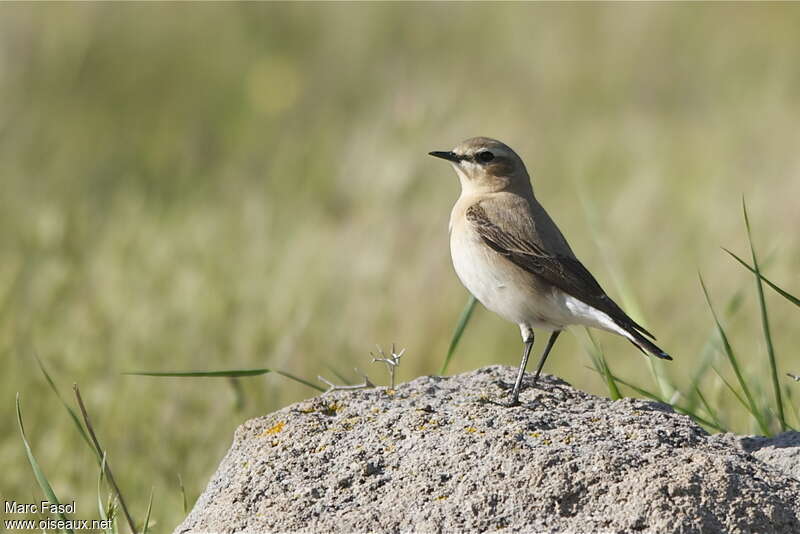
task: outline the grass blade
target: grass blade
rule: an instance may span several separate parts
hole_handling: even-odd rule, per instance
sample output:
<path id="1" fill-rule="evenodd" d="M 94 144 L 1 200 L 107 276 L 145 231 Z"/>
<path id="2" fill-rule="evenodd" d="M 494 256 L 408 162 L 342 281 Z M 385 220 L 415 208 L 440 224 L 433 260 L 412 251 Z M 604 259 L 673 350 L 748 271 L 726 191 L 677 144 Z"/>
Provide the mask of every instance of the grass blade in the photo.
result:
<path id="1" fill-rule="evenodd" d="M 274 371 L 266 368 L 258 369 L 227 370 L 209 371 L 146 371 L 122 372 L 123 375 L 145 376 L 158 377 L 190 377 L 195 378 L 236 377 L 255 376 L 267 374 Z"/>
<path id="2" fill-rule="evenodd" d="M 474 296 L 470 294 L 468 301 L 463 309 L 456 327 L 453 333 L 446 357 L 439 372 L 440 375 L 444 375 L 466 327 L 477 304 L 477 300 Z"/>
<path id="3" fill-rule="evenodd" d="M 622 396 L 611 371 L 605 358 L 603 350 L 597 342 L 588 327 L 586 331 L 592 345 L 585 348 L 593 360 L 596 369 L 603 377 L 609 391 L 609 395 L 612 400 L 619 400 Z"/>
<path id="4" fill-rule="evenodd" d="M 101 462 L 101 466 L 100 473 L 98 479 L 97 486 L 98 510 L 100 519 L 105 520 L 107 519 L 107 516 L 105 508 L 102 497 L 102 485 L 104 477 L 105 463 L 105 455 L 104 455 Z"/>
<path id="5" fill-rule="evenodd" d="M 699 388 L 695 388 L 695 394 L 697 395 L 704 407 L 704 408 L 709 415 L 713 421 L 722 432 L 727 432 L 727 431 L 722 424 L 719 419 L 717 415 L 706 400 Z"/>
<path id="6" fill-rule="evenodd" d="M 132 534 L 136 534 L 135 524 L 129 512 L 120 490 L 116 482 L 112 472 L 105 452 L 100 445 L 95 433 L 85 406 L 81 397 L 79 388 L 77 384 L 73 384 L 73 389 L 80 411 L 89 436 L 98 454 L 104 458 L 105 470 L 107 479 L 114 491 L 122 509 Z"/>
<path id="7" fill-rule="evenodd" d="M 246 395 L 243 387 L 239 378 L 229 377 L 228 382 L 231 387 L 232 392 L 234 397 L 233 406 L 234 411 L 240 413 L 244 409 L 246 402 Z"/>
<path id="8" fill-rule="evenodd" d="M 105 520 L 109 517 L 106 512 L 106 508 L 103 502 L 102 495 L 102 486 L 104 478 L 105 473 L 106 457 L 104 453 L 101 461 L 100 472 L 98 479 L 97 488 L 98 508 L 100 519 Z"/>
<path id="9" fill-rule="evenodd" d="M 800 308 L 800 298 L 797 297 L 789 293 L 764 276 L 763 273 L 757 272 L 756 269 L 731 251 L 725 248 L 722 249 L 726 252 L 746 268 L 756 275 L 780 295 Z"/>
<path id="10" fill-rule="evenodd" d="M 148 505 L 144 522 L 142 529 L 141 534 L 147 534 L 149 527 L 149 525 L 151 514 L 153 498 L 153 488 L 151 488 Z"/>
<path id="11" fill-rule="evenodd" d="M 108 525 L 105 530 L 106 534 L 111 534 L 117 531 L 117 523 L 115 513 L 116 502 L 114 496 L 110 494 L 107 500 L 107 504 L 104 504 L 102 494 L 103 482 L 105 477 L 106 463 L 106 455 L 104 454 L 100 464 L 100 472 L 97 485 L 97 501 L 100 520 L 110 521 L 109 527 Z"/>
<path id="12" fill-rule="evenodd" d="M 179 488 L 181 492 L 182 498 L 183 514 L 184 516 L 188 514 L 188 501 L 184 485 L 180 473 L 178 473 Z"/>
<path id="13" fill-rule="evenodd" d="M 627 381 L 616 376 L 612 375 L 614 380 L 627 387 L 631 389 L 637 393 L 642 396 L 661 403 L 668 404 L 667 402 L 658 395 L 649 391 L 639 387 Z"/>
<path id="14" fill-rule="evenodd" d="M 699 363 L 694 371 L 690 382 L 689 389 L 693 394 L 686 397 L 687 409 L 694 410 L 699 399 L 696 393 L 699 391 L 700 383 L 711 367 L 716 355 L 717 349 L 716 343 L 717 337 L 716 327 L 711 326 L 700 354 Z M 743 291 L 740 287 L 734 294 L 726 304 L 724 316 L 729 318 L 735 315 L 738 311 L 743 301 Z"/>
<path id="15" fill-rule="evenodd" d="M 747 402 L 736 390 L 724 377 L 715 366 L 713 369 L 717 376 L 740 403 L 749 413 L 751 409 Z"/>
<path id="16" fill-rule="evenodd" d="M 50 502 L 59 505 L 60 503 L 51 486 L 35 458 L 25 432 L 22 418 L 19 393 L 16 394 L 16 411 L 18 426 L 25 449 L 28 461 L 32 468 L 38 484 L 47 498 Z M 67 519 L 63 513 L 59 512 L 58 515 L 60 519 L 66 521 Z M 69 534 L 74 534 L 72 529 L 63 529 Z"/>
<path id="17" fill-rule="evenodd" d="M 658 395 L 649 391 L 639 387 L 625 380 L 620 378 L 612 373 L 611 377 L 614 381 L 619 383 L 631 389 L 637 393 L 642 396 L 658 402 L 661 402 L 665 404 L 670 404 L 667 402 Z M 599 374 L 603 374 L 598 370 L 590 367 L 586 367 L 590 370 Z M 619 398 L 625 398 L 624 394 Z"/>
<path id="18" fill-rule="evenodd" d="M 60 394 L 55 384 L 38 355 L 34 353 L 34 357 L 41 371 L 50 387 L 69 414 L 75 426 L 86 443 L 92 451 L 96 454 L 96 452 L 77 415 L 73 408 L 68 405 Z M 98 461 L 100 461 L 101 457 L 98 457 Z"/>
<path id="19" fill-rule="evenodd" d="M 325 392 L 325 389 L 311 382 L 291 374 L 283 371 L 275 370 L 275 373 L 307 386 L 321 392 Z"/>
<path id="20" fill-rule="evenodd" d="M 742 204 L 743 212 L 755 275 L 762 327 L 765 342 L 770 366 L 771 376 L 777 410 L 781 431 L 787 430 L 783 402 L 780 385 L 778 379 L 778 374 L 775 354 L 770 327 L 768 314 L 758 260 L 753 241 L 749 219 L 745 203 L 743 198 Z"/>
<path id="21" fill-rule="evenodd" d="M 146 371 L 124 372 L 122 375 L 161 377 L 196 378 L 217 378 L 221 377 L 232 378 L 264 375 L 270 373 L 275 373 L 322 392 L 324 389 L 311 382 L 286 372 L 267 368 L 257 368 L 255 369 L 221 370 L 213 371 Z"/>
<path id="22" fill-rule="evenodd" d="M 717 330 L 723 343 L 724 352 L 735 373 L 738 381 L 747 399 L 747 403 L 745 405 L 758 423 L 760 430 L 766 435 L 771 435 L 763 418 L 757 408 L 746 382 L 743 377 L 734 351 L 730 343 L 727 335 L 721 323 L 710 299 L 707 288 L 701 275 L 698 273 L 699 278 L 704 295 L 715 322 Z"/>

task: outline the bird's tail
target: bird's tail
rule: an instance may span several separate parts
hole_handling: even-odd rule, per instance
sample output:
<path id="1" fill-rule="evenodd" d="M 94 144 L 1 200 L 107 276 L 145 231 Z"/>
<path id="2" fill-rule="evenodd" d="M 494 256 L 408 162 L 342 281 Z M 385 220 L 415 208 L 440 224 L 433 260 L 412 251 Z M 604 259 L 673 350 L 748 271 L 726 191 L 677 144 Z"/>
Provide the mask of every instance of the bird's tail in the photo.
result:
<path id="1" fill-rule="evenodd" d="M 644 353 L 648 352 L 653 355 L 661 359 L 672 360 L 673 358 L 634 328 L 632 327 L 627 327 L 620 325 L 628 335 L 627 336 L 632 343 Z"/>

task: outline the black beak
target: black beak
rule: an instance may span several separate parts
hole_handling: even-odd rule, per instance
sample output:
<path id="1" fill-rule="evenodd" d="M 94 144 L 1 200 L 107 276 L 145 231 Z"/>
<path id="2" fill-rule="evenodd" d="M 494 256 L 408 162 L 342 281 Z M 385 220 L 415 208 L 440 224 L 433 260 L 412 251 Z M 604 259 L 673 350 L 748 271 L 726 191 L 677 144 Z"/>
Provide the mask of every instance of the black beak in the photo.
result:
<path id="1" fill-rule="evenodd" d="M 439 158 L 458 163 L 462 158 L 458 155 L 451 151 L 433 151 L 428 153 L 430 155 Z"/>

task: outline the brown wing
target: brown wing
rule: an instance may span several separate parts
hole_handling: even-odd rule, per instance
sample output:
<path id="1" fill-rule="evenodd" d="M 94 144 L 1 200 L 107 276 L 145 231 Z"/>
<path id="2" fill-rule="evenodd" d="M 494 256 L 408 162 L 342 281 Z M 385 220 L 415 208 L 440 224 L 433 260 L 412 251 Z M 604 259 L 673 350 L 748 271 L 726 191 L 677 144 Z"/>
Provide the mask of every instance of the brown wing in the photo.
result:
<path id="1" fill-rule="evenodd" d="M 466 209 L 466 218 L 487 245 L 521 268 L 543 279 L 568 294 L 605 313 L 622 327 L 640 332 L 654 339 L 654 336 L 630 318 L 605 292 L 588 270 L 576 258 L 550 254 L 538 244 L 506 231 L 489 219 L 485 211 L 478 203 Z"/>

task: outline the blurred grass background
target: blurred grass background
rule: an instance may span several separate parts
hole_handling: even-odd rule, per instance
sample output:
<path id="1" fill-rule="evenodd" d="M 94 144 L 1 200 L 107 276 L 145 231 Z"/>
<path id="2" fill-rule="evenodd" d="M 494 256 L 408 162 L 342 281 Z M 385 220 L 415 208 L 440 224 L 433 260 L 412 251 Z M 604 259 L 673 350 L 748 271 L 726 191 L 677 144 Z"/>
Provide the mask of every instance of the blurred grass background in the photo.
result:
<path id="1" fill-rule="evenodd" d="M 659 367 L 679 386 L 689 384 L 713 324 L 696 277 L 700 269 L 719 308 L 744 287 L 742 309 L 725 319 L 747 374 L 769 395 L 768 373 L 751 275 L 718 248 L 722 245 L 748 257 L 739 201 L 745 196 L 766 275 L 790 290 L 797 289 L 800 254 L 800 5 L 555 4 L 323 5 L 310 4 L 146 5 L 0 5 L 0 389 L 0 495 L 32 503 L 37 491 L 15 427 L 14 394 L 21 392 L 29 438 L 61 500 L 78 500 L 79 518 L 94 516 L 97 469 L 91 455 L 37 369 L 33 355 L 41 356 L 68 400 L 72 382 L 78 382 L 133 514 L 142 517 L 151 485 L 156 495 L 153 514 L 166 532 L 183 517 L 178 473 L 191 500 L 199 494 L 242 421 L 316 393 L 274 374 L 241 381 L 245 407 L 235 411 L 235 393 L 226 380 L 183 380 L 120 376 L 122 371 L 274 367 L 308 378 L 358 366 L 383 381 L 383 371 L 366 363 L 375 343 L 407 347 L 399 380 L 437 372 L 466 296 L 450 265 L 446 223 L 459 186 L 450 167 L 425 155 L 475 135 L 495 136 L 515 148 L 527 162 L 537 192 L 581 258 L 614 297 L 625 297 L 676 360 Z M 517 328 L 478 308 L 449 370 L 459 372 L 494 363 L 517 365 L 520 345 Z M 586 390 L 605 394 L 603 380 L 592 371 L 578 335 L 563 338 L 545 369 Z M 780 373 L 799 370 L 797 314 L 787 302 L 768 292 Z M 616 373 L 636 383 L 653 385 L 645 359 L 624 340 L 597 334 Z M 726 424 L 740 433 L 754 430 L 744 411 L 711 373 L 703 377 L 704 392 Z M 714 364 L 728 376 L 721 355 Z"/>

